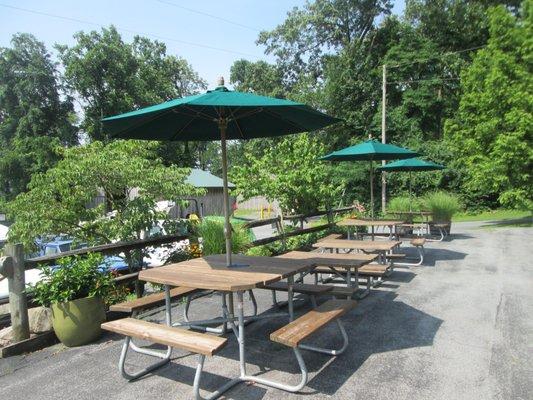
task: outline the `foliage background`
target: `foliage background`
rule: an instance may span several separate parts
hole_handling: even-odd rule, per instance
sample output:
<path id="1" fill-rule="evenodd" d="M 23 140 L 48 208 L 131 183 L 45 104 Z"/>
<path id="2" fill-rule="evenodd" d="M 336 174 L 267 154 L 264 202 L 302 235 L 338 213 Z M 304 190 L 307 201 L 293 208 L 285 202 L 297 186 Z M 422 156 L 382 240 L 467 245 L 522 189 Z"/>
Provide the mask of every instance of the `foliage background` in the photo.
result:
<path id="1" fill-rule="evenodd" d="M 307 133 L 280 139 L 233 141 L 229 144 L 231 178 L 238 181 L 240 193 L 247 197 L 257 194 L 279 199 L 285 210 L 307 211 L 335 202 L 369 201 L 368 175 L 364 164 L 333 166 L 315 161 L 321 155 L 381 134 L 381 65 L 387 64 L 387 141 L 414 149 L 434 161 L 448 166 L 447 170 L 437 173 L 414 174 L 415 196 L 439 189 L 457 194 L 469 210 L 505 207 L 531 209 L 532 36 L 531 30 L 533 0 L 407 0 L 404 16 L 391 15 L 392 2 L 388 0 L 314 0 L 290 11 L 282 24 L 258 35 L 257 42 L 275 62 L 237 60 L 231 68 L 230 83 L 237 89 L 304 102 L 346 121 L 308 136 Z M 121 184 L 134 181 L 155 192 L 154 195 L 175 195 L 191 192 L 179 182 L 173 192 L 164 182 L 169 173 L 173 182 L 181 173 L 179 167 L 199 167 L 220 176 L 220 151 L 217 143 L 193 142 L 156 143 L 147 147 L 111 143 L 101 127 L 100 118 L 173 98 L 205 91 L 206 84 L 182 55 L 168 54 L 165 43 L 139 36 L 126 43 L 114 27 L 76 33 L 73 45 L 57 44 L 58 58 L 55 59 L 38 38 L 23 33 L 14 35 L 10 47 L 0 48 L 0 201 L 14 201 L 9 208 L 20 223 L 14 230 L 17 239 L 42 229 L 41 234 L 53 228 L 33 219 L 59 217 L 70 221 L 56 226 L 64 231 L 78 213 L 76 235 L 84 235 L 93 241 L 137 235 L 138 227 L 149 222 L 145 208 L 144 217 L 136 220 L 134 211 L 128 214 L 127 233 L 117 224 L 103 223 L 89 210 L 80 209 L 89 196 L 94 194 L 96 166 Z M 388 174 L 389 197 L 407 194 L 407 174 Z M 135 208 L 137 211 L 154 201 L 145 197 L 141 206 L 113 204 L 124 216 Z M 135 171 L 130 176 L 116 169 L 128 167 Z M 88 226 L 109 224 L 106 231 Z M 106 166 L 99 152 L 108 157 L 110 165 Z M 74 101 L 79 103 L 79 113 L 74 109 Z M 97 221 L 81 226 L 80 221 Z M 85 174 L 80 165 L 92 172 Z"/>

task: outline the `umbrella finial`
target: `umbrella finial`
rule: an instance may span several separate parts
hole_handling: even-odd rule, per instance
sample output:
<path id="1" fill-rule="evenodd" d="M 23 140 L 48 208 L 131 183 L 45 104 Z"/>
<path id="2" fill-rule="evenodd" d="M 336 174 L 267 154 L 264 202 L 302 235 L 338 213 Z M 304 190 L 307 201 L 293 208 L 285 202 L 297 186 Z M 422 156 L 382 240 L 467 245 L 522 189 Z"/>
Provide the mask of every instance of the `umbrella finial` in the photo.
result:
<path id="1" fill-rule="evenodd" d="M 221 75 L 218 79 L 218 86 L 224 86 L 225 82 L 224 81 L 224 77 L 222 76 Z"/>

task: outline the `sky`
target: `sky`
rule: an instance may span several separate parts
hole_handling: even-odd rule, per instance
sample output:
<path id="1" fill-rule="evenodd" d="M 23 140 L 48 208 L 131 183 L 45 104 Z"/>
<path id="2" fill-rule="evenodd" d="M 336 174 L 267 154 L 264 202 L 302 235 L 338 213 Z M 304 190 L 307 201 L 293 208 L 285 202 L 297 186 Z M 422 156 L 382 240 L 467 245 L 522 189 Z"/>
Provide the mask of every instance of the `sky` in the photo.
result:
<path id="1" fill-rule="evenodd" d="M 55 43 L 71 45 L 74 43 L 73 34 L 79 31 L 99 30 L 101 26 L 115 25 L 125 41 L 131 41 L 135 33 L 165 42 L 167 46 L 167 53 L 184 57 L 207 83 L 210 89 L 217 85 L 218 77 L 223 76 L 228 84 L 230 68 L 234 61 L 243 58 L 253 61 L 264 60 L 272 62 L 273 58 L 264 54 L 264 48 L 255 44 L 258 34 L 262 30 L 271 30 L 284 21 L 287 12 L 296 6 L 302 6 L 306 0 L 198 0 L 194 1 L 176 0 L 94 0 L 90 1 L 70 0 L 0 0 L 0 47 L 7 47 L 13 34 L 19 32 L 31 33 L 46 44 L 50 51 Z M 400 15 L 404 8 L 404 0 L 396 0 L 393 12 Z"/>

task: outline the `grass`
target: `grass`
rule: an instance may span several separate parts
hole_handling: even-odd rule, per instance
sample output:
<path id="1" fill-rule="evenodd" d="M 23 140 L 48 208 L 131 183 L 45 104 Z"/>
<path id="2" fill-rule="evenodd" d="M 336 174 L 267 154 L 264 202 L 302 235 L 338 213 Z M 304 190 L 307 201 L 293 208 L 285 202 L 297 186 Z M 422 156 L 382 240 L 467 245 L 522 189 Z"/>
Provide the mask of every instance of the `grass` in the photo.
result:
<path id="1" fill-rule="evenodd" d="M 260 213 L 258 210 L 250 209 L 236 209 L 234 212 L 234 217 L 239 218 L 246 218 L 259 219 L 260 217 Z M 271 212 L 271 217 L 276 215 L 272 212 Z"/>
<path id="2" fill-rule="evenodd" d="M 453 222 L 485 221 L 495 220 L 518 219 L 529 217 L 531 217 L 532 213 L 527 211 L 515 210 L 509 210 L 501 209 L 499 210 L 484 211 L 479 213 L 465 212 L 460 212 L 455 214 L 453 218 Z"/>
<path id="3" fill-rule="evenodd" d="M 196 228 L 198 232 L 198 236 L 202 238 L 202 243 L 203 255 L 207 255 L 225 253 L 224 223 L 223 218 L 210 216 L 203 219 L 201 223 Z M 242 221 L 234 224 L 232 220 L 232 224 L 234 231 L 232 235 L 232 252 L 238 253 L 244 250 L 246 246 L 252 239 L 252 237 L 248 229 L 242 229 Z"/>

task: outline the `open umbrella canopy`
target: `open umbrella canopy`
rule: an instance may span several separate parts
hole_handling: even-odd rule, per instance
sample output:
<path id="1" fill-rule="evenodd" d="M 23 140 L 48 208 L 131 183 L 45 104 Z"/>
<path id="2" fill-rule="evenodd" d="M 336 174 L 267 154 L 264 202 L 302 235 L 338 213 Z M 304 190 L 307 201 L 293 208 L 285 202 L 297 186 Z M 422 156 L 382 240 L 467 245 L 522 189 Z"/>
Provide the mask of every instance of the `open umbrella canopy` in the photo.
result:
<path id="1" fill-rule="evenodd" d="M 221 78 L 219 87 L 205 93 L 177 99 L 138 110 L 106 118 L 102 120 L 105 131 L 114 138 L 171 141 L 198 141 L 221 140 L 221 148 L 224 209 L 225 222 L 224 231 L 226 245 L 226 260 L 228 266 L 234 266 L 231 261 L 231 234 L 228 181 L 227 176 L 227 139 L 247 139 L 285 135 L 319 129 L 340 121 L 302 103 L 228 90 Z"/>
<path id="2" fill-rule="evenodd" d="M 377 168 L 377 170 L 384 171 L 407 171 L 427 171 L 440 170 L 445 169 L 445 166 L 429 161 L 422 160 L 417 158 L 413 158 L 409 159 L 400 160 L 396 161 Z"/>
<path id="3" fill-rule="evenodd" d="M 103 119 L 104 129 L 110 136 L 120 138 L 171 141 L 205 141 L 221 139 L 220 124 L 226 123 L 226 139 L 247 139 L 278 136 L 319 129 L 341 120 L 327 115 L 304 104 L 282 99 L 272 98 L 249 93 L 232 91 L 223 86 L 205 93 L 172 100 L 167 102 Z"/>
<path id="4" fill-rule="evenodd" d="M 440 170 L 445 169 L 445 166 L 428 161 L 423 160 L 415 158 L 411 158 L 409 159 L 399 160 L 385 165 L 378 168 L 377 169 L 381 171 L 388 172 L 409 172 L 409 210 L 412 211 L 412 181 L 411 172 L 418 172 Z"/>
<path id="5" fill-rule="evenodd" d="M 321 159 L 332 161 L 366 161 L 404 159 L 412 158 L 418 156 L 419 154 L 408 149 L 389 144 L 384 144 L 374 139 L 370 139 L 362 143 L 339 150 L 322 157 Z"/>
<path id="6" fill-rule="evenodd" d="M 371 218 L 374 219 L 374 171 L 373 162 L 379 160 L 406 159 L 418 156 L 418 153 L 412 151 L 404 148 L 389 144 L 385 144 L 373 139 L 369 139 L 359 144 L 342 149 L 321 157 L 322 160 L 335 161 L 370 161 L 370 202 Z"/>

